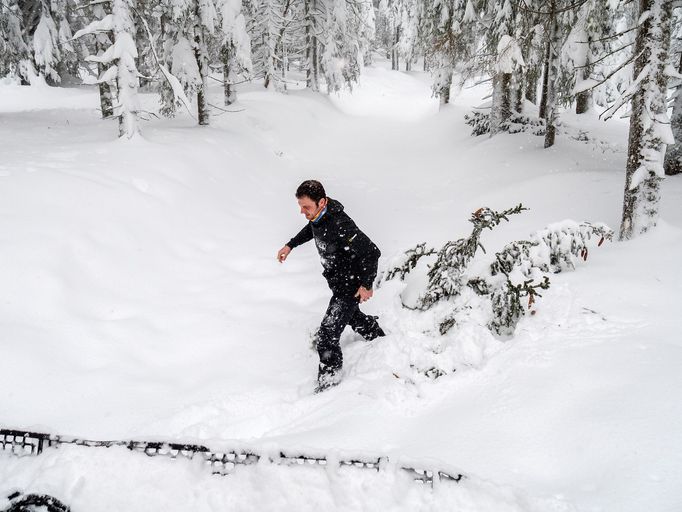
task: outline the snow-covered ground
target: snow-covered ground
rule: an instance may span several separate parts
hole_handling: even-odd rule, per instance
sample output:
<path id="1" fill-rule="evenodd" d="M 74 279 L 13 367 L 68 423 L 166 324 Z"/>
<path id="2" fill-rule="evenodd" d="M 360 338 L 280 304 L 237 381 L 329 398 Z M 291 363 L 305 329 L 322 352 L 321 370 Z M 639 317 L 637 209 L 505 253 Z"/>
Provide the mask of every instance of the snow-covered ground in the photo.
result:
<path id="1" fill-rule="evenodd" d="M 434 245 L 469 234 L 468 215 L 482 205 L 501 210 L 521 202 L 531 209 L 482 238 L 488 252 L 562 219 L 601 221 L 617 229 L 622 201 L 627 123 L 567 114 L 556 147 L 544 151 L 541 138 L 526 134 L 473 138 L 462 117 L 488 93 L 481 87 L 465 89 L 440 113 L 423 74 L 392 72 L 380 66 L 368 69 L 353 94 L 329 97 L 297 90 L 281 96 L 250 85 L 230 112 L 213 117 L 211 127 L 197 127 L 188 115 L 145 123 L 143 140 L 118 142 L 115 123 L 99 120 L 96 90 L 0 86 L 0 426 L 100 438 L 156 438 L 203 442 L 237 440 L 255 447 L 278 446 L 301 450 L 370 452 L 448 464 L 472 477 L 456 488 L 414 489 L 395 472 L 366 477 L 318 472 L 303 476 L 283 467 L 259 466 L 222 479 L 188 463 L 154 460 L 113 450 L 60 449 L 32 460 L 0 455 L 0 497 L 10 489 L 46 490 L 69 501 L 74 510 L 122 509 L 217 510 L 230 501 L 236 510 L 336 508 L 346 510 L 489 510 L 674 511 L 682 508 L 682 343 L 679 301 L 682 296 L 682 178 L 667 178 L 662 189 L 662 219 L 655 231 L 632 242 L 605 244 L 574 272 L 557 274 L 537 305 L 537 314 L 523 319 L 513 340 L 496 340 L 477 318 L 440 340 L 424 334 L 430 320 L 400 308 L 400 283 L 385 283 L 365 309 L 379 316 L 390 336 L 367 344 L 348 331 L 344 334 L 345 374 L 341 386 L 319 395 L 312 394 L 317 362 L 308 337 L 319 323 L 329 297 L 313 244 L 297 248 L 283 266 L 275 260 L 276 251 L 304 224 L 292 192 L 303 179 L 318 178 L 383 251 L 382 263 L 420 241 Z M 433 381 L 414 369 L 434 360 L 457 371 Z M 583 129 L 598 142 L 573 139 Z M 150 110 L 157 107 L 152 94 L 145 99 Z M 220 104 L 219 87 L 211 103 Z"/>

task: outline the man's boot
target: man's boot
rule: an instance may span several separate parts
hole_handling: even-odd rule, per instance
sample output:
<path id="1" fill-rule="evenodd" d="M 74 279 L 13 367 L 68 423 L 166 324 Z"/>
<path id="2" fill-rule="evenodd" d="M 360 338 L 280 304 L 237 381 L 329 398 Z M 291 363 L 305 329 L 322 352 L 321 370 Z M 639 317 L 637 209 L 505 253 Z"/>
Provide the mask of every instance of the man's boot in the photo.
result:
<path id="1" fill-rule="evenodd" d="M 316 394 L 326 390 L 339 384 L 340 380 L 340 369 L 335 369 L 320 362 L 318 374 L 317 384 L 315 388 L 315 392 Z"/>

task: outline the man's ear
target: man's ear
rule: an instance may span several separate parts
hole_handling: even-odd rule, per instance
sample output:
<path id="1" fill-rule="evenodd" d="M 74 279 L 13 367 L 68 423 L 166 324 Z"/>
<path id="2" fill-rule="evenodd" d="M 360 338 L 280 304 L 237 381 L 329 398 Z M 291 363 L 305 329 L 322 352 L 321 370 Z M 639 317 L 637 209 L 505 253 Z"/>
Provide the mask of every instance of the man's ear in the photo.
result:
<path id="1" fill-rule="evenodd" d="M 319 207 L 322 208 L 323 208 L 327 206 L 328 200 L 326 197 L 321 199 L 320 198 Z"/>

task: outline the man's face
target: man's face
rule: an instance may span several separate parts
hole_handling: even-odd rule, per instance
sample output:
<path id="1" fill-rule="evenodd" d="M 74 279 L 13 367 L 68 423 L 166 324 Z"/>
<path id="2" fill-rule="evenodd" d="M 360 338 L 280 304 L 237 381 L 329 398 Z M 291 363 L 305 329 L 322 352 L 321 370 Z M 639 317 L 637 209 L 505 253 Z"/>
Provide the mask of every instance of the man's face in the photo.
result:
<path id="1" fill-rule="evenodd" d="M 303 196 L 297 199 L 300 209 L 301 214 L 303 214 L 307 220 L 311 221 L 327 204 L 327 199 L 323 198 L 316 204 L 312 199 L 307 196 Z"/>

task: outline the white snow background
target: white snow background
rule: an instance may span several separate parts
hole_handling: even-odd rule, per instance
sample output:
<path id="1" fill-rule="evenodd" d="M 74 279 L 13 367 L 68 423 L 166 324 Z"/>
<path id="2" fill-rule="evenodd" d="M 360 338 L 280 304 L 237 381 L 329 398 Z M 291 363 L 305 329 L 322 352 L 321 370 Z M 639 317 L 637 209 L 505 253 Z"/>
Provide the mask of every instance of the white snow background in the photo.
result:
<path id="1" fill-rule="evenodd" d="M 173 120 L 155 119 L 143 125 L 143 139 L 118 141 L 115 121 L 100 121 L 96 89 L 0 85 L 0 425 L 99 439 L 168 439 L 208 444 L 234 440 L 255 447 L 380 454 L 456 467 L 470 477 L 462 483 L 420 488 L 401 473 L 281 467 L 263 463 L 222 478 L 191 462 L 154 459 L 120 449 L 59 448 L 32 459 L 0 454 L 0 502 L 13 489 L 50 493 L 65 500 L 75 512 L 105 510 L 243 510 L 682 511 L 682 271 L 682 177 L 664 180 L 659 227 L 631 242 L 604 244 L 573 272 L 552 276 L 552 286 L 538 301 L 535 315 L 523 318 L 513 339 L 502 341 L 490 335 L 480 314 L 442 339 L 424 334 L 433 318 L 400 308 L 401 283 L 385 283 L 364 309 L 379 316 L 389 336 L 366 344 L 348 329 L 342 339 L 345 359 L 344 380 L 336 389 L 312 395 L 318 359 L 309 342 L 330 296 L 312 243 L 294 250 L 284 265 L 275 260 L 276 251 L 304 225 L 293 194 L 302 179 L 318 178 L 383 252 L 381 268 L 401 251 L 425 240 L 430 246 L 470 234 L 469 214 L 484 205 L 499 210 L 521 203 L 532 209 L 482 237 L 488 252 L 563 219 L 601 221 L 618 229 L 623 195 L 627 120 L 599 121 L 594 113 L 577 116 L 565 113 L 555 148 L 542 149 L 543 139 L 526 133 L 473 138 L 462 117 L 488 93 L 484 86 L 461 90 L 452 104 L 440 112 L 423 73 L 390 72 L 381 65 L 367 68 L 355 92 L 330 97 L 298 90 L 282 95 L 252 85 L 240 91 L 239 102 L 201 128 L 184 112 Z M 413 369 L 434 362 L 457 370 L 434 381 Z M 142 98 L 150 110 L 157 108 L 155 95 Z M 220 104 L 221 89 L 214 88 L 211 103 Z M 595 141 L 574 140 L 582 129 Z"/>

